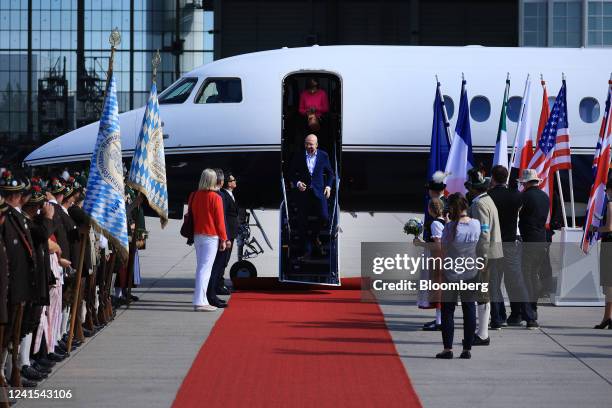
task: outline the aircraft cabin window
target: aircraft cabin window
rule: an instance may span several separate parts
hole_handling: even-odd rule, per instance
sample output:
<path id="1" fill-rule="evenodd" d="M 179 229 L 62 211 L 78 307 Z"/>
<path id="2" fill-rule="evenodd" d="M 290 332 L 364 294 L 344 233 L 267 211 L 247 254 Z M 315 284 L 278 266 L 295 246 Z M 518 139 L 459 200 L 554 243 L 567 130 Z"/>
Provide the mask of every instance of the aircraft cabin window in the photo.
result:
<path id="1" fill-rule="evenodd" d="M 518 96 L 513 96 L 509 98 L 507 105 L 507 116 L 510 121 L 514 122 L 518 122 L 521 107 L 522 103 L 522 97 Z"/>
<path id="2" fill-rule="evenodd" d="M 487 120 L 490 116 L 491 108 L 489 100 L 483 96 L 480 95 L 473 97 L 470 103 L 470 112 L 472 119 L 478 122 L 483 122 Z"/>
<path id="3" fill-rule="evenodd" d="M 185 78 L 172 85 L 167 89 L 160 94 L 158 100 L 159 104 L 180 104 L 186 101 L 196 84 L 199 79 L 191 77 L 189 78 Z"/>
<path id="4" fill-rule="evenodd" d="M 211 78 L 206 81 L 201 89 L 200 94 L 195 103 L 203 104 L 222 103 L 240 103 L 242 99 L 241 79 L 237 78 Z"/>
<path id="5" fill-rule="evenodd" d="M 454 103 L 453 99 L 449 96 L 444 94 L 443 98 L 444 102 L 445 109 L 446 107 L 447 118 L 448 120 L 452 119 L 454 112 Z"/>
<path id="6" fill-rule="evenodd" d="M 600 112 L 600 107 L 598 102 L 595 98 L 591 97 L 584 97 L 580 102 L 579 107 L 579 111 L 580 117 L 582 121 L 588 123 L 592 123 L 596 122 L 599 118 Z"/>
<path id="7" fill-rule="evenodd" d="M 444 106 L 445 106 L 449 121 L 453 116 L 454 112 L 454 103 L 453 99 L 449 96 L 448 95 L 444 95 L 443 97 L 444 101 Z"/>

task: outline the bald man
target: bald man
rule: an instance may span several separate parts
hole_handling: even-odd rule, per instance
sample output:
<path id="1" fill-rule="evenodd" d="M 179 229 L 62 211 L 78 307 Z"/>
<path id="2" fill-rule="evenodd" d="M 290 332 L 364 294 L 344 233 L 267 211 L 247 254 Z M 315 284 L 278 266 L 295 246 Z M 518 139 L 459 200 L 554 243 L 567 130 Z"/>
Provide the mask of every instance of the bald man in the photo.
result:
<path id="1" fill-rule="evenodd" d="M 295 155 L 291 164 L 289 175 L 293 185 L 297 190 L 298 205 L 303 216 L 300 217 L 300 236 L 305 237 L 303 257 L 309 257 L 313 255 L 321 256 L 319 236 L 321 228 L 327 224 L 329 219 L 328 202 L 335 176 L 326 152 L 318 149 L 318 140 L 316 135 L 310 133 L 305 139 L 304 143 L 305 151 Z M 308 216 L 315 216 L 317 220 L 311 223 L 312 227 L 308 228 Z"/>

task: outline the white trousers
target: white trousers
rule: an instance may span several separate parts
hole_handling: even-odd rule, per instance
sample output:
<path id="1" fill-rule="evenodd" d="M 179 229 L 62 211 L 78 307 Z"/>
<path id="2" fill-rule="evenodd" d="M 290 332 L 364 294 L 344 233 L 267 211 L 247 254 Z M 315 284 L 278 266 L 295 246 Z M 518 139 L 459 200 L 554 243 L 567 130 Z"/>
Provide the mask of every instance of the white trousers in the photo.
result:
<path id="1" fill-rule="evenodd" d="M 197 263 L 196 267 L 195 286 L 193 301 L 194 306 L 209 305 L 206 295 L 207 288 L 211 275 L 213 263 L 218 250 L 219 240 L 217 236 L 211 236 L 199 234 L 194 235 L 194 242 L 196 253 Z"/>

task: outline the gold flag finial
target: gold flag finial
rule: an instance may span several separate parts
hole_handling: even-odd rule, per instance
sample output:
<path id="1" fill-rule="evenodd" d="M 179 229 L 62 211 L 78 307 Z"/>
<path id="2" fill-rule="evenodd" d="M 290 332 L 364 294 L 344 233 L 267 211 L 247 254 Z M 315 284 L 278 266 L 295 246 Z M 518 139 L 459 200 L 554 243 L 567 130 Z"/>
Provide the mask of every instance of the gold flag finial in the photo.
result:
<path id="1" fill-rule="evenodd" d="M 151 62 L 153 67 L 153 75 L 152 73 L 153 82 L 155 82 L 156 81 L 157 69 L 161 62 L 161 58 L 160 53 L 158 48 L 157 50 L 153 57 Z"/>

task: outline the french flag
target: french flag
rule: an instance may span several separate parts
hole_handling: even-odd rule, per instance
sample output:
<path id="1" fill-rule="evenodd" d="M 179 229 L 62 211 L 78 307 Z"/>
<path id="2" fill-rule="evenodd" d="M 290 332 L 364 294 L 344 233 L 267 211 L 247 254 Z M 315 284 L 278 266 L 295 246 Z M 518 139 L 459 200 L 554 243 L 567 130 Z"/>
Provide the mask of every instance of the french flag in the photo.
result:
<path id="1" fill-rule="evenodd" d="M 605 209 L 606 199 L 605 188 L 610 167 L 611 154 L 610 150 L 611 146 L 612 123 L 611 118 L 612 110 L 611 106 L 612 90 L 612 81 L 609 81 L 609 86 L 604 115 L 602 121 L 595 158 L 594 169 L 595 178 L 591 189 L 587 206 L 587 213 L 581 247 L 584 253 L 588 253 L 590 249 L 596 242 L 598 238 L 598 234 L 591 232 L 591 226 L 600 227 Z"/>
<path id="2" fill-rule="evenodd" d="M 511 167 L 519 169 L 519 174 L 521 174 L 523 169 L 530 168 L 529 164 L 533 156 L 532 120 L 531 119 L 531 80 L 528 74 L 525 86 L 520 114 L 519 122 L 517 126 L 517 131 L 514 146 L 514 155 Z"/>
<path id="3" fill-rule="evenodd" d="M 446 182 L 446 191 L 450 194 L 458 192 L 465 194 L 466 190 L 464 184 L 467 178 L 467 171 L 474 167 L 474 160 L 472 152 L 472 143 L 469 119 L 469 110 L 466 86 L 466 81 L 462 79 L 461 96 L 459 110 L 454 136 L 451 146 L 445 171 L 448 175 Z"/>

